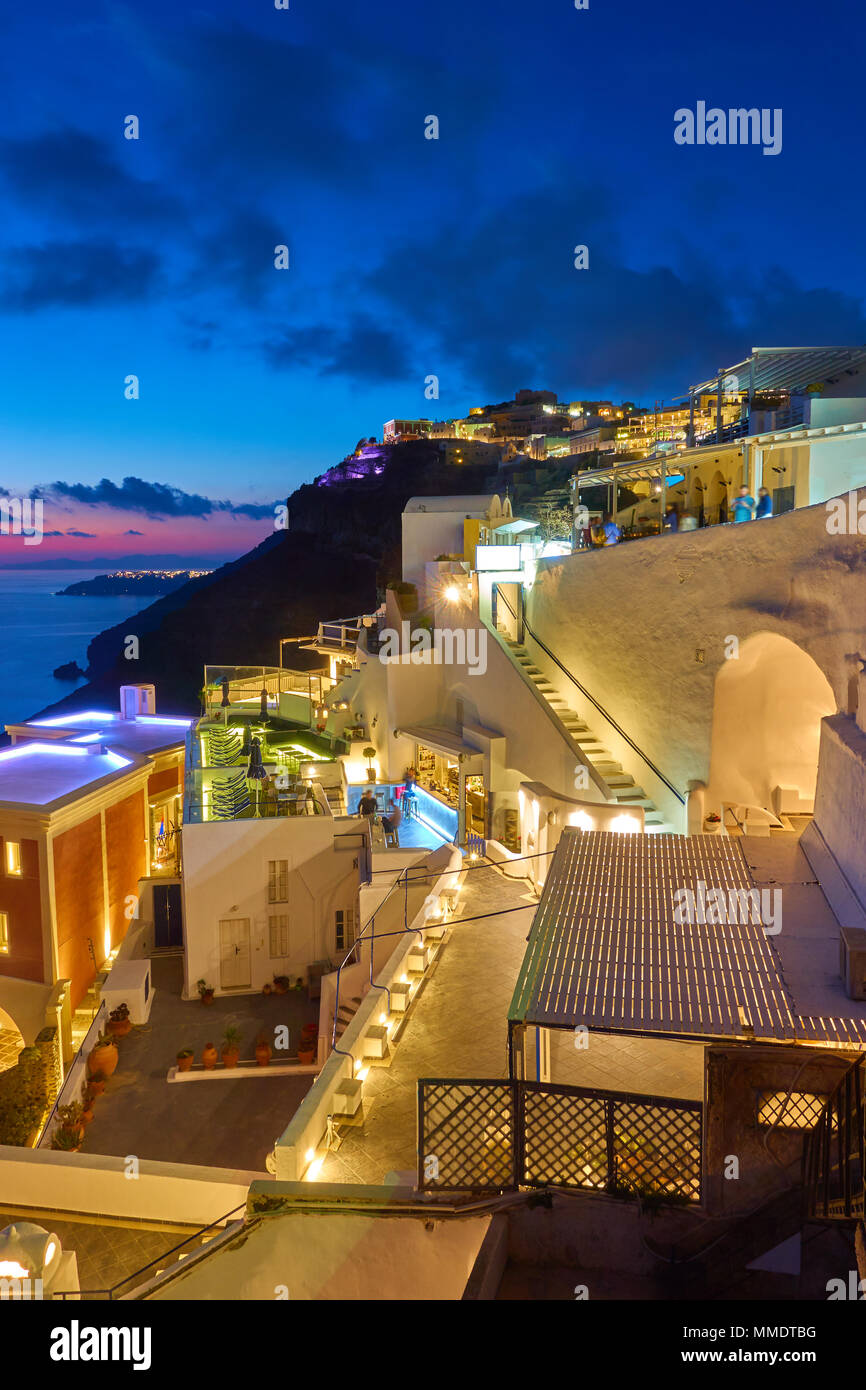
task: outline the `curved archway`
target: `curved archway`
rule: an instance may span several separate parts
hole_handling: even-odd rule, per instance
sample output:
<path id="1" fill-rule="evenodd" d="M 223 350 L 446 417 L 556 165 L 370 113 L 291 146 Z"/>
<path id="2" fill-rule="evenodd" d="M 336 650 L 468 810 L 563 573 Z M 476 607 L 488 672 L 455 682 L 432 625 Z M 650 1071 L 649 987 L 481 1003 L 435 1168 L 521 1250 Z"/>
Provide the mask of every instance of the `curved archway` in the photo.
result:
<path id="1" fill-rule="evenodd" d="M 15 1021 L 7 1011 L 0 1007 L 0 1073 L 15 1064 L 19 1052 L 24 1045 L 24 1040 Z"/>
<path id="2" fill-rule="evenodd" d="M 738 654 L 725 661 L 716 676 L 714 699 L 709 790 L 714 800 L 735 801 L 772 809 L 775 787 L 794 787 L 802 799 L 813 800 L 816 782 L 821 718 L 836 713 L 836 703 L 829 681 L 812 657 L 790 639 L 768 632 L 751 635 L 739 644 Z"/>

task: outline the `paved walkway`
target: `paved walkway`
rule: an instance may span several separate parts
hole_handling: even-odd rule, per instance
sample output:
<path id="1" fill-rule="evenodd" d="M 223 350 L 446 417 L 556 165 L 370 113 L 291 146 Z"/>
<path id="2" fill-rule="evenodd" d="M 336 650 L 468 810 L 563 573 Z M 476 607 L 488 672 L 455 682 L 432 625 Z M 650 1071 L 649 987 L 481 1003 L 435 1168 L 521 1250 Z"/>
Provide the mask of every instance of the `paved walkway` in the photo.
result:
<path id="1" fill-rule="evenodd" d="M 417 1082 L 419 1078 L 500 1078 L 508 1075 L 507 1015 L 536 905 L 525 884 L 488 867 L 468 871 L 460 897 L 459 916 L 453 921 L 450 938 L 411 1013 L 389 1068 L 372 1068 L 364 1084 L 363 1123 L 356 1128 L 346 1127 L 340 1149 L 327 1155 L 317 1178 L 321 1182 L 380 1184 L 389 1180 L 414 1183 L 417 1165 Z M 703 1095 L 703 1047 L 699 1044 L 592 1034 L 587 1050 L 575 1050 L 572 1033 L 552 1035 L 552 1080 L 557 1083 L 700 1100 Z M 477 921 L 462 921 L 486 913 L 496 914 Z"/>
<path id="2" fill-rule="evenodd" d="M 389 1068 L 372 1068 L 364 1085 L 364 1123 L 356 1129 L 348 1129 L 340 1149 L 325 1158 L 317 1181 L 380 1184 L 397 1172 L 414 1184 L 416 1172 L 417 1080 L 422 1077 L 507 1077 L 507 1014 L 536 904 L 525 885 L 487 867 L 468 871 L 460 897 L 459 916 L 451 922 L 451 936 L 412 1011 Z M 462 919 L 485 913 L 496 915 L 463 923 Z"/>

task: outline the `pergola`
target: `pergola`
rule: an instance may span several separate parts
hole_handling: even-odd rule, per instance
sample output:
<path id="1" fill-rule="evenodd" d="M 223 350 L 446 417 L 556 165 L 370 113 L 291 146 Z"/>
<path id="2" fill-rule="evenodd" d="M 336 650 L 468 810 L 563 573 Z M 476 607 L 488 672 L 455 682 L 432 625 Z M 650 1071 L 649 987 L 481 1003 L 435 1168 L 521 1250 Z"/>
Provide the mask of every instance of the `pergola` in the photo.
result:
<path id="1" fill-rule="evenodd" d="M 509 1011 L 510 1075 L 521 1077 L 525 1030 L 576 1029 L 698 1042 L 729 1041 L 808 1043 L 857 1048 L 866 1045 L 866 1018 L 804 1017 L 797 1013 L 771 939 L 755 913 L 741 908 L 757 890 L 739 840 L 724 836 L 621 835 L 564 828 L 546 881 Z M 699 898 L 701 886 L 722 889 L 740 921 L 677 921 L 677 892 L 687 887 Z M 536 1047 L 539 1071 L 543 1071 L 544 1043 L 540 1037 Z"/>
<path id="2" fill-rule="evenodd" d="M 669 483 L 680 481 L 684 475 L 680 466 L 669 472 L 671 461 L 665 454 L 652 458 L 604 466 L 575 475 L 575 487 L 578 500 L 582 488 L 608 486 L 608 510 L 613 517 L 617 513 L 619 488 L 634 482 L 648 482 L 658 485 L 657 490 L 663 503 L 666 496 L 666 489 Z"/>

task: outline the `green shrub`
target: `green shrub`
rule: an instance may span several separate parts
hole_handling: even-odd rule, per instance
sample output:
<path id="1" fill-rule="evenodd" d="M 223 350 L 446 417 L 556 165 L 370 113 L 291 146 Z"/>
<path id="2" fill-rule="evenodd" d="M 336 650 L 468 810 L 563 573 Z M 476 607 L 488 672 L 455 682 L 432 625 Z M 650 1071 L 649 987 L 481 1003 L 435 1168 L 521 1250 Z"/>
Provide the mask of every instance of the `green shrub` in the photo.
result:
<path id="1" fill-rule="evenodd" d="M 23 1048 L 15 1065 L 0 1074 L 0 1145 L 25 1146 L 29 1137 L 42 1121 L 46 1110 L 48 1093 L 45 1071 L 45 1060 L 39 1048 L 32 1046 Z"/>

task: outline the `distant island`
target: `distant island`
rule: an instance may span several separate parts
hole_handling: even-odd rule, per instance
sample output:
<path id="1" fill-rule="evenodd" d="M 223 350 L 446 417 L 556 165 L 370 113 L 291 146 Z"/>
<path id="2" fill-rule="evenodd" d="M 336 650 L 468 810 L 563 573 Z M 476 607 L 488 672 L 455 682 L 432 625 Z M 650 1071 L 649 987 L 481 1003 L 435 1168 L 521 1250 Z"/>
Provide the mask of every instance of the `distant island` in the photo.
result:
<path id="1" fill-rule="evenodd" d="M 200 569 L 186 570 L 123 570 L 97 576 L 91 579 L 76 582 L 57 592 L 57 596 L 76 596 L 163 595 L 174 591 L 192 579 L 211 574 L 211 570 Z"/>

